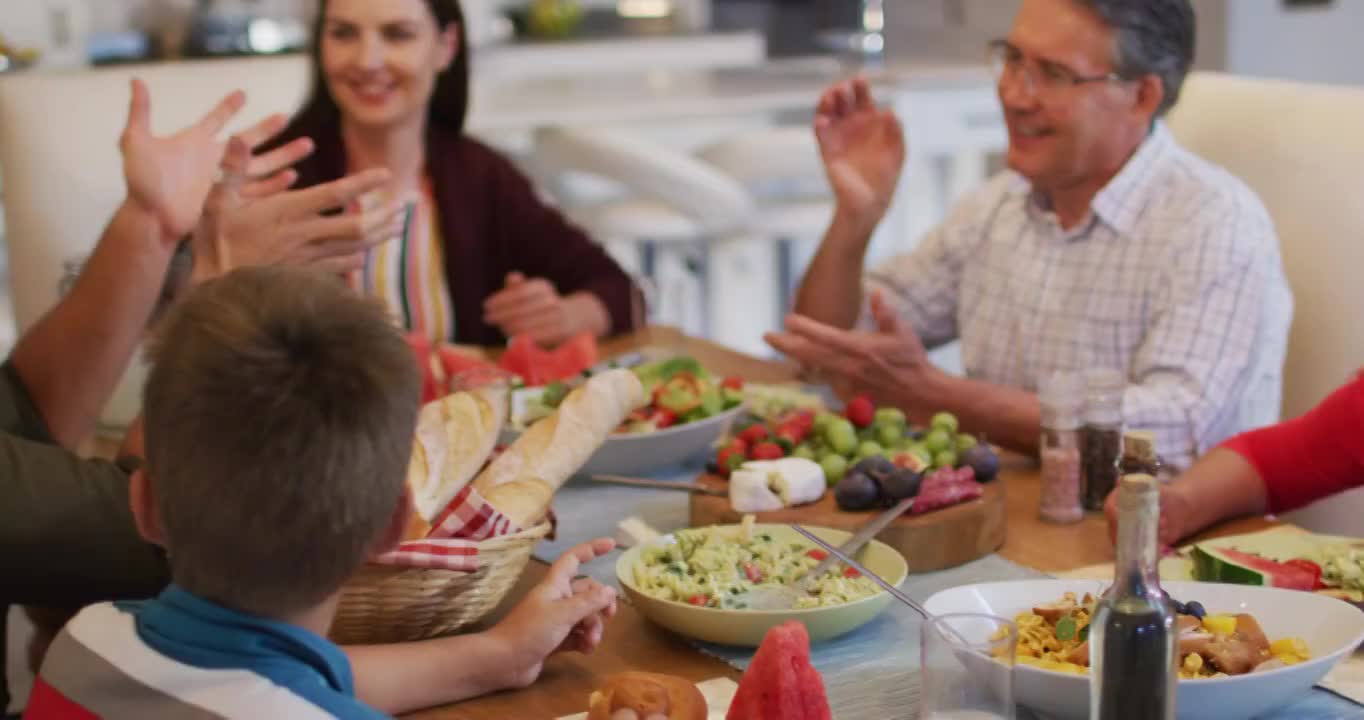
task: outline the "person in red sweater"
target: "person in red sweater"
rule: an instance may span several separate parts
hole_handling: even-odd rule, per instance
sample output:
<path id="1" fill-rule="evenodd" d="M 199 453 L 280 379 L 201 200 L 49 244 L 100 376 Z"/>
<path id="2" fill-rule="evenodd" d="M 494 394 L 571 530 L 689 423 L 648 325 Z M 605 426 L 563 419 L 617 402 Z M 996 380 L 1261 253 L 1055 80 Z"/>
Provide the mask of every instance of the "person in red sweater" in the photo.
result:
<path id="1" fill-rule="evenodd" d="M 1169 545 L 1219 522 L 1243 515 L 1288 512 L 1315 501 L 1364 484 L 1364 371 L 1306 414 L 1280 424 L 1240 434 L 1206 454 L 1176 480 L 1162 488 L 1160 542 Z M 1116 530 L 1117 515 L 1114 497 L 1109 496 L 1106 511 L 1111 536 Z"/>

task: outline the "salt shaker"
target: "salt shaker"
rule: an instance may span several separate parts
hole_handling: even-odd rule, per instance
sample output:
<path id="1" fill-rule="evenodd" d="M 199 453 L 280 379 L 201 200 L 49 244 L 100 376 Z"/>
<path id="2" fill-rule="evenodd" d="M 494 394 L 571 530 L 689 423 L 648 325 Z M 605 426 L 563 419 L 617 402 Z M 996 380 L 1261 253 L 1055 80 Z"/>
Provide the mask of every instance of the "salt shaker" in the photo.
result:
<path id="1" fill-rule="evenodd" d="M 1094 370 L 1085 374 L 1084 426 L 1081 434 L 1082 464 L 1084 491 L 1084 507 L 1088 510 L 1102 510 L 1107 497 L 1117 484 L 1122 450 L 1121 445 L 1123 426 L 1122 404 L 1127 380 L 1122 373 L 1112 370 Z"/>
<path id="2" fill-rule="evenodd" d="M 1042 483 L 1039 517 L 1046 522 L 1066 524 L 1080 521 L 1084 514 L 1081 502 L 1081 433 L 1085 386 L 1082 376 L 1071 373 L 1057 373 L 1043 380 L 1039 389 L 1042 426 L 1039 447 Z"/>

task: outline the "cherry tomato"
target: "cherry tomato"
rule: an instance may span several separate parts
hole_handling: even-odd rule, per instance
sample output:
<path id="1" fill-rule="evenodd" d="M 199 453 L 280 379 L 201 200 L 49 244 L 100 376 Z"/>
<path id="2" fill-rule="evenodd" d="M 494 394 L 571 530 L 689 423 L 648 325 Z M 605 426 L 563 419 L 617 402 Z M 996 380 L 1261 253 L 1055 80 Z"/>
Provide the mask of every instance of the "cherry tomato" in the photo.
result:
<path id="1" fill-rule="evenodd" d="M 821 549 L 815 548 L 807 551 L 805 554 L 809 557 L 821 562 L 829 557 L 828 553 Z"/>
<path id="2" fill-rule="evenodd" d="M 744 563 L 743 568 L 746 576 L 750 582 L 759 583 L 763 580 L 764 576 L 761 570 L 752 564 L 750 563 Z"/>
<path id="3" fill-rule="evenodd" d="M 846 567 L 842 573 L 845 578 L 855 579 L 861 577 L 861 573 L 857 569 L 850 567 Z"/>
<path id="4" fill-rule="evenodd" d="M 708 602 L 706 596 L 701 594 L 697 594 L 690 597 L 688 600 L 690 604 L 698 606 L 705 606 Z"/>

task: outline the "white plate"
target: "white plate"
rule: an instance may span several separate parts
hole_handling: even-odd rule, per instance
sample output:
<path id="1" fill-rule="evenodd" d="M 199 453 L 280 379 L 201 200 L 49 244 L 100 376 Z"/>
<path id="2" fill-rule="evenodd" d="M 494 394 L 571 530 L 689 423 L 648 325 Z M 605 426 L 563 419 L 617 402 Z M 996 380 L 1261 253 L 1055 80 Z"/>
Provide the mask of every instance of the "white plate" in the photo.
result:
<path id="1" fill-rule="evenodd" d="M 1287 637 L 1301 637 L 1311 650 L 1312 660 L 1272 671 L 1224 678 L 1180 681 L 1177 692 L 1178 718 L 1192 720 L 1253 717 L 1289 702 L 1308 690 L 1364 641 L 1364 612 L 1342 601 L 1310 593 L 1262 587 L 1177 581 L 1161 583 L 1170 596 L 1185 602 L 1197 600 L 1213 614 L 1246 612 L 1255 616 L 1271 640 Z M 1011 619 L 1018 613 L 1039 604 L 1054 601 L 1066 592 L 1098 594 L 1107 583 L 1081 580 L 1036 580 L 967 585 L 939 592 L 928 599 L 924 607 L 931 613 L 987 613 Z M 1088 716 L 1089 677 L 1019 665 L 1015 673 L 1015 699 L 1022 704 L 1060 720 L 1081 719 Z"/>
<path id="2" fill-rule="evenodd" d="M 709 418 L 648 433 L 626 434 L 612 434 L 591 457 L 578 474 L 587 474 L 640 475 L 699 456 L 709 451 L 717 440 L 727 432 L 732 424 L 744 412 L 741 405 Z M 503 429 L 499 442 L 507 446 L 520 435 L 520 430 Z"/>

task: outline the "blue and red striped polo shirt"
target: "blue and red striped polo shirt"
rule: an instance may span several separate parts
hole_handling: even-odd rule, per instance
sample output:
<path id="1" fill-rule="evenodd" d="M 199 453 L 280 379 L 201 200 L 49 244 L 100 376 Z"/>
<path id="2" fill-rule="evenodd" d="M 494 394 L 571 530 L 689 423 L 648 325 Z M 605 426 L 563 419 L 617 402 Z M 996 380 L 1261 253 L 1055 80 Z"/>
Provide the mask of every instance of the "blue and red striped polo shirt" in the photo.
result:
<path id="1" fill-rule="evenodd" d="M 302 720 L 331 717 L 365 719 L 387 717 L 357 700 L 349 661 L 337 645 L 304 628 L 231 610 L 172 586 L 155 599 L 142 602 L 108 603 L 86 608 L 67 625 L 52 644 L 23 717 L 35 720 L 102 718 L 247 718 L 288 717 Z"/>

